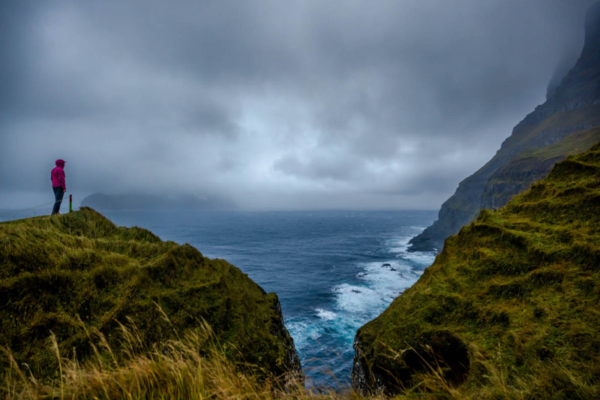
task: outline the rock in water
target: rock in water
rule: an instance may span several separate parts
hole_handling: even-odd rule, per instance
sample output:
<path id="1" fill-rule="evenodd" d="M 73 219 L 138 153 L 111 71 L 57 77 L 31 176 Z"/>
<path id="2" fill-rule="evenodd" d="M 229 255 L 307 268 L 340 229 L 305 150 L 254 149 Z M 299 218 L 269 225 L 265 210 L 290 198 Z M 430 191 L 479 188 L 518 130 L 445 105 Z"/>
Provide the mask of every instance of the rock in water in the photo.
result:
<path id="1" fill-rule="evenodd" d="M 0 345 L 12 351 L 18 364 L 27 363 L 36 377 L 56 372 L 56 355 L 47 343 L 51 332 L 55 333 L 62 357 L 78 357 L 82 362 L 93 356 L 93 350 L 79 317 L 91 333 L 96 329 L 103 334 L 118 358 L 122 337 L 119 323 L 136 325 L 142 343 L 149 349 L 198 329 L 202 320 L 208 323 L 229 359 L 256 365 L 268 373 L 301 376 L 300 362 L 293 341 L 283 323 L 280 303 L 275 293 L 267 293 L 237 268 L 223 260 L 206 258 L 193 246 L 161 241 L 157 236 L 144 229 L 118 227 L 92 209 L 82 207 L 80 211 L 55 217 L 41 217 L 0 224 Z M 0 369 L 6 368 L 6 360 L 0 356 Z M 163 309 L 170 321 L 164 319 L 157 305 Z"/>
<path id="2" fill-rule="evenodd" d="M 548 94 L 547 102 L 537 108 L 515 127 L 510 137 L 506 139 L 495 156 L 479 170 L 461 182 L 454 195 L 447 200 L 441 207 L 437 221 L 420 234 L 411 240 L 409 251 L 420 251 L 441 250 L 445 239 L 476 218 L 482 208 L 496 208 L 504 205 L 515 195 L 525 190 L 534 182 L 544 177 L 555 163 L 569 155 L 581 153 L 595 144 L 600 134 L 598 130 L 589 131 L 590 128 L 600 125 L 600 3 L 588 10 L 585 27 L 586 33 L 584 48 L 576 64 L 564 78 L 561 83 Z"/>
<path id="3" fill-rule="evenodd" d="M 513 199 L 504 207 L 495 211 L 483 210 L 475 221 L 447 240 L 443 250 L 414 286 L 404 292 L 381 315 L 358 330 L 354 343 L 355 353 L 352 381 L 353 387 L 360 392 L 375 392 L 381 389 L 392 396 L 423 382 L 431 386 L 420 390 L 443 391 L 452 386 L 457 392 L 451 397 L 486 398 L 570 398 L 584 390 L 583 398 L 599 398 L 600 391 L 600 229 L 600 143 L 589 151 L 556 164 L 547 177 Z M 445 383 L 432 376 L 432 366 Z M 493 379 L 502 375 L 503 382 Z"/>

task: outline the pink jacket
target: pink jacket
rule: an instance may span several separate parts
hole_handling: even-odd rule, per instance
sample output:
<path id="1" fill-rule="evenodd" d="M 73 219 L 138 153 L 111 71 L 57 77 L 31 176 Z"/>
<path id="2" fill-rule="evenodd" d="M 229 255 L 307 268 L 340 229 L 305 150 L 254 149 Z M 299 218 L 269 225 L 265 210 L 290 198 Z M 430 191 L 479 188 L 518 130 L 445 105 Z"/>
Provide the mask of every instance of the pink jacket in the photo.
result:
<path id="1" fill-rule="evenodd" d="M 65 160 L 56 160 L 56 166 L 51 172 L 52 187 L 62 187 L 62 189 L 66 191 L 65 175 L 64 170 Z"/>

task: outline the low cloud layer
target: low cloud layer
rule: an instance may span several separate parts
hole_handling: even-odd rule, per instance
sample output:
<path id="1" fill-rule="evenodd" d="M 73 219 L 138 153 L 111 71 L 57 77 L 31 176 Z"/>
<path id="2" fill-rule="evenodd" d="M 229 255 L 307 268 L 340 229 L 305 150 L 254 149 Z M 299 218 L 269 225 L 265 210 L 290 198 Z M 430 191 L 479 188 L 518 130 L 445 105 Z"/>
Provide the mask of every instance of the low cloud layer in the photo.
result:
<path id="1" fill-rule="evenodd" d="M 0 7 L 0 207 L 19 207 L 51 195 L 49 173 L 55 159 L 66 158 L 68 188 L 80 198 L 94 192 L 117 193 L 189 194 L 231 198 L 244 209 L 351 208 L 436 209 L 454 190 L 459 182 L 485 163 L 522 118 L 543 100 L 554 73 L 574 63 L 583 42 L 583 16 L 591 1 L 563 0 L 441 0 L 323 1 L 317 0 L 177 1 L 102 1 L 4 2 Z"/>

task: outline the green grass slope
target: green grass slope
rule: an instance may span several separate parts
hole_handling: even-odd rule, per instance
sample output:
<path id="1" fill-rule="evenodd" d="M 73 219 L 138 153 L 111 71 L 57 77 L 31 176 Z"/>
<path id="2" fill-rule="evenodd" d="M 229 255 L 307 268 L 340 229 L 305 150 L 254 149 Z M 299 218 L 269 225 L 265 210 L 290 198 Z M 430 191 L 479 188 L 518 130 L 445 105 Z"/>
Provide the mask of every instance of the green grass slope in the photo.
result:
<path id="1" fill-rule="evenodd" d="M 168 340 L 202 329 L 202 320 L 209 324 L 228 358 L 238 363 L 256 364 L 265 373 L 281 374 L 300 371 L 299 361 L 292 340 L 284 326 L 278 299 L 274 293 L 267 293 L 237 268 L 223 260 L 206 258 L 192 246 L 163 241 L 145 229 L 118 227 L 92 209 L 82 207 L 80 211 L 55 217 L 42 217 L 0 224 L 0 346 L 10 350 L 20 366 L 26 364 L 35 376 L 46 376 L 51 371 L 57 371 L 57 357 L 49 342 L 50 335 L 55 334 L 61 356 L 84 361 L 96 357 L 95 352 L 107 353 L 107 348 L 120 349 L 123 338 L 121 324 L 136 327 L 136 336 L 144 347 L 160 349 Z M 7 367 L 7 358 L 0 353 L 0 370 Z M 117 360 L 125 355 L 116 353 Z"/>
<path id="2" fill-rule="evenodd" d="M 441 390 L 458 398 L 600 398 L 600 144 L 586 152 L 557 163 L 547 177 L 497 211 L 482 211 L 477 219 L 446 240 L 444 249 L 415 285 L 396 299 L 384 313 L 358 330 L 355 341 L 356 354 L 352 382 L 356 390 L 367 391 L 384 388 L 389 393 L 399 393 L 420 384 L 419 390 Z"/>
<path id="3" fill-rule="evenodd" d="M 521 161 L 527 159 L 533 159 L 537 162 L 542 162 L 561 157 L 565 158 L 570 155 L 576 155 L 588 150 L 596 144 L 600 138 L 600 127 L 597 126 L 593 128 L 574 132 L 559 142 L 540 149 L 531 149 L 520 154 L 514 161 Z M 525 170 L 529 170 L 528 168 L 524 168 Z"/>
<path id="4" fill-rule="evenodd" d="M 481 208 L 496 209 L 506 205 L 510 199 L 529 188 L 531 184 L 545 177 L 555 164 L 570 155 L 576 155 L 588 150 L 600 140 L 600 126 L 585 130 L 577 131 L 569 135 L 559 142 L 540 149 L 529 149 L 524 151 L 513 160 L 493 173 L 484 188 L 481 203 Z"/>

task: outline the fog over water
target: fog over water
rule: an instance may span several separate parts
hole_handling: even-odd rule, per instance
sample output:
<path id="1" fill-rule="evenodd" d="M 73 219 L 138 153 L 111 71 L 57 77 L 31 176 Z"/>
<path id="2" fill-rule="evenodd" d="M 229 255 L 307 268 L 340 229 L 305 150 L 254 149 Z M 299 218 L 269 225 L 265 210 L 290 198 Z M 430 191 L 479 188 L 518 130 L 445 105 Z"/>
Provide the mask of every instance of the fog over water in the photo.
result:
<path id="1" fill-rule="evenodd" d="M 242 209 L 314 209 L 318 208 L 397 209 L 435 209 L 453 192 L 458 183 L 490 159 L 514 126 L 544 98 L 550 79 L 558 79 L 574 62 L 583 43 L 583 17 L 590 0 L 429 0 L 333 1 L 303 0 L 187 1 L 165 2 L 156 0 L 84 2 L 60 0 L 1 2 L 0 11 L 0 208 L 23 208 L 52 197 L 49 175 L 56 158 L 67 159 L 67 184 L 76 201 L 93 192 L 212 196 L 231 199 Z"/>

